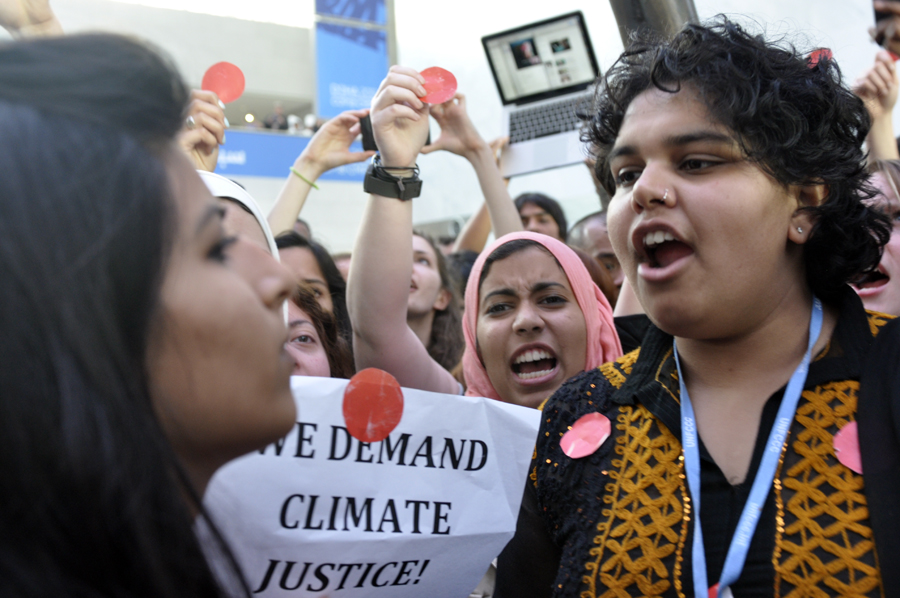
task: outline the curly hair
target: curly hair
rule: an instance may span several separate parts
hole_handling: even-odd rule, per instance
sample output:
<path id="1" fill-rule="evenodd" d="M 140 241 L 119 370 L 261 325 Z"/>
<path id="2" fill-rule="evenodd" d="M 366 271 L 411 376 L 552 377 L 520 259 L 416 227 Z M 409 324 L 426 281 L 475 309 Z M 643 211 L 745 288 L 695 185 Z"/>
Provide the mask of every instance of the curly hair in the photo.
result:
<path id="1" fill-rule="evenodd" d="M 819 206 L 807 208 L 815 224 L 803 252 L 808 285 L 822 300 L 834 299 L 843 285 L 876 268 L 891 231 L 888 221 L 863 203 L 877 192 L 868 183 L 862 146 L 870 127 L 870 118 L 861 100 L 842 84 L 838 64 L 823 52 L 814 59 L 802 55 L 791 43 L 769 42 L 721 16 L 708 25 L 688 24 L 668 42 L 646 34 L 636 37 L 601 81 L 590 114 L 581 115 L 586 122 L 582 135 L 596 157 L 596 175 L 607 192 L 615 194 L 615 183 L 608 160 L 631 101 L 650 88 L 676 94 L 685 85 L 696 91 L 713 118 L 731 130 L 745 157 L 784 186 L 825 184 L 829 195 Z"/>

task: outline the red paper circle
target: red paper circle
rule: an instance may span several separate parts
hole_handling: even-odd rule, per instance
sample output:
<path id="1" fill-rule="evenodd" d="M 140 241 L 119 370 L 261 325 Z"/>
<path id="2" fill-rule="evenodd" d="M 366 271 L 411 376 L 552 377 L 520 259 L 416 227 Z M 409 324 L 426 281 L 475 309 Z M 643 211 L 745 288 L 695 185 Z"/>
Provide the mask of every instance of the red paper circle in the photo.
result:
<path id="1" fill-rule="evenodd" d="M 394 377 L 388 373 L 376 368 L 367 368 L 354 375 L 345 389 L 343 401 L 343 413 L 347 429 L 353 437 L 363 442 L 378 442 L 385 439 L 398 425 L 403 414 L 404 400 L 400 385 Z"/>
<path id="2" fill-rule="evenodd" d="M 428 94 L 419 100 L 431 104 L 441 104 L 451 99 L 457 91 L 457 82 L 455 76 L 445 69 L 438 67 L 431 67 L 419 72 L 425 80 L 423 86 Z"/>
<path id="3" fill-rule="evenodd" d="M 838 461 L 853 471 L 859 474 L 863 473 L 857 423 L 854 421 L 847 424 L 834 436 L 833 441 L 834 450 Z"/>
<path id="4" fill-rule="evenodd" d="M 215 92 L 223 103 L 229 103 L 239 98 L 244 91 L 245 85 L 245 78 L 240 68 L 233 64 L 228 62 L 220 62 L 213 65 L 207 70 L 202 79 L 201 89 Z"/>
<path id="5" fill-rule="evenodd" d="M 826 60 L 830 60 L 834 57 L 832 51 L 828 48 L 819 48 L 812 51 L 809 56 L 808 63 L 809 67 L 811 68 L 817 65 L 818 62 L 823 59 Z"/>
<path id="6" fill-rule="evenodd" d="M 605 441 L 609 437 L 611 429 L 610 419 L 599 413 L 590 413 L 579 418 L 560 440 L 560 445 L 564 453 L 571 458 L 576 459 L 593 454 Z"/>

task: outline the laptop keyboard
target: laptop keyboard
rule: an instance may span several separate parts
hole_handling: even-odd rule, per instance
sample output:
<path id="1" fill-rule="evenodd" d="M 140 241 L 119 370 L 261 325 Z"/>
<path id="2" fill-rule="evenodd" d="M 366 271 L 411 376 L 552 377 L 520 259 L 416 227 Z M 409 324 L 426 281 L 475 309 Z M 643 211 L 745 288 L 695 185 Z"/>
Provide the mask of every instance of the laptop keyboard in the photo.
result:
<path id="1" fill-rule="evenodd" d="M 543 137 L 559 133 L 575 130 L 580 126 L 581 122 L 575 115 L 575 110 L 584 99 L 584 96 L 575 96 L 558 102 L 545 104 L 534 108 L 520 110 L 510 114 L 510 144 Z"/>

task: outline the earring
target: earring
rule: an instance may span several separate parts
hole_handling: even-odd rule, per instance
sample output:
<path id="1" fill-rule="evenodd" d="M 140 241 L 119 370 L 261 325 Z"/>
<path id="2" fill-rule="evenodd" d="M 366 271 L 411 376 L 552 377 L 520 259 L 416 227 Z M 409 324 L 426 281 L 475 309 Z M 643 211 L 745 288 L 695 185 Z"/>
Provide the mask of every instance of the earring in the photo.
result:
<path id="1" fill-rule="evenodd" d="M 798 233 L 802 234 L 803 233 L 803 229 L 801 227 L 797 227 L 797 229 Z"/>

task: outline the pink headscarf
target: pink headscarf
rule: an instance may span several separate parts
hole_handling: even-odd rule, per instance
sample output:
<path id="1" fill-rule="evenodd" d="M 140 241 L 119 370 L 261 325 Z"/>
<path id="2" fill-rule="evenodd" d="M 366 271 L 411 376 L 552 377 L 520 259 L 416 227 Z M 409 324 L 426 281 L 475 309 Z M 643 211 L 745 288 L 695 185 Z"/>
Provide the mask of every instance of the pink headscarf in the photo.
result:
<path id="1" fill-rule="evenodd" d="M 506 235 L 496 241 L 480 254 L 471 271 L 465 295 L 464 331 L 466 346 L 462 361 L 464 374 L 467 385 L 466 395 L 484 397 L 501 400 L 490 381 L 486 370 L 476 352 L 476 326 L 479 308 L 479 281 L 486 259 L 499 247 L 511 241 L 522 239 L 534 241 L 548 250 L 558 261 L 567 277 L 577 302 L 583 313 L 587 329 L 587 343 L 584 370 L 593 369 L 608 361 L 614 360 L 622 355 L 622 348 L 613 323 L 612 309 L 606 298 L 592 280 L 580 258 L 564 243 L 546 235 L 529 232 L 520 232 Z"/>

